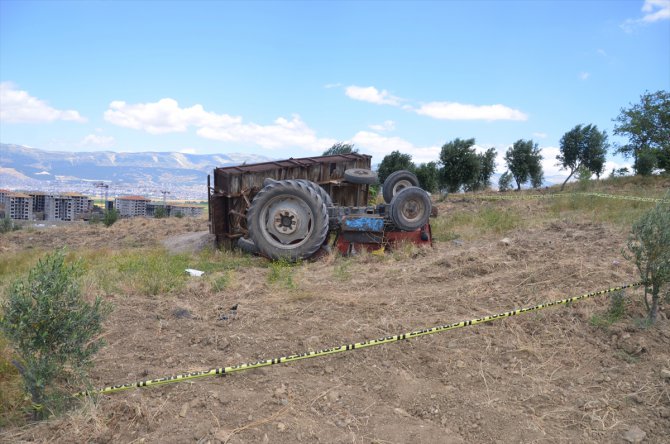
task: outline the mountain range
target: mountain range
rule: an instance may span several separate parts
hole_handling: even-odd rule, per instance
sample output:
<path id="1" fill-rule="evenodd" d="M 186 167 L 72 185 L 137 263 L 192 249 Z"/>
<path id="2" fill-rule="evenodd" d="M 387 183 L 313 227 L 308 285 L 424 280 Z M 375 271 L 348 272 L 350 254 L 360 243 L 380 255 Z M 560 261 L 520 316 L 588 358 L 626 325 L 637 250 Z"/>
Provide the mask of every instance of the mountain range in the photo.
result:
<path id="1" fill-rule="evenodd" d="M 96 184 L 103 183 L 108 185 L 108 195 L 139 194 L 149 197 L 162 196 L 161 191 L 169 191 L 172 199 L 205 199 L 207 195 L 207 175 L 212 173 L 214 168 L 250 163 L 263 162 L 272 159 L 252 154 L 233 153 L 202 155 L 173 152 L 155 152 L 121 153 L 108 151 L 94 152 L 47 151 L 14 144 L 0 144 L 0 188 L 54 192 L 75 191 L 91 195 L 99 194 Z"/>

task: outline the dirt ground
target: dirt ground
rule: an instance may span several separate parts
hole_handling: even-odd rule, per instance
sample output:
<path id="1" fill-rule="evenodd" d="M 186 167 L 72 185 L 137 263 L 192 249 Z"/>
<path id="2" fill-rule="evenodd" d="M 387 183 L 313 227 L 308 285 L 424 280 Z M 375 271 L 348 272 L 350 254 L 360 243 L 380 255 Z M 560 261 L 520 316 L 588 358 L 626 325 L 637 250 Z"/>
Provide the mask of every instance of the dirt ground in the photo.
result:
<path id="1" fill-rule="evenodd" d="M 666 443 L 670 432 L 670 331 L 666 304 L 655 327 L 641 328 L 643 309 L 639 289 L 626 291 L 627 315 L 611 326 L 599 327 L 590 322 L 594 314 L 605 315 L 609 304 L 607 296 L 411 340 L 213 378 L 107 395 L 57 419 L 0 432 L 0 440 L 11 442 L 263 443 L 270 442 L 387 443 L 506 443 L 577 442 L 618 443 L 635 442 Z M 283 356 L 474 318 L 632 282 L 640 279 L 633 266 L 621 257 L 626 232 L 607 225 L 559 220 L 534 228 L 467 241 L 439 242 L 431 250 L 406 248 L 387 256 L 363 255 L 349 259 L 331 256 L 293 268 L 292 285 L 268 281 L 269 267 L 256 266 L 233 271 L 228 287 L 214 292 L 203 278 L 191 277 L 185 290 L 155 297 L 112 296 L 115 310 L 106 324 L 108 345 L 98 353 L 91 376 L 95 387 L 117 384 Z M 79 240 L 69 240 L 67 227 L 48 228 L 32 233 L 16 232 L 2 246 L 4 253 L 22 250 L 32 241 L 48 246 L 95 247 L 111 240 L 125 246 L 157 245 L 169 237 L 206 229 L 206 221 L 170 220 L 122 221 L 133 225 L 129 239 L 125 228 L 86 227 Z M 458 203 L 442 204 L 441 211 L 456 211 Z M 237 303 L 237 315 L 222 318 Z"/>

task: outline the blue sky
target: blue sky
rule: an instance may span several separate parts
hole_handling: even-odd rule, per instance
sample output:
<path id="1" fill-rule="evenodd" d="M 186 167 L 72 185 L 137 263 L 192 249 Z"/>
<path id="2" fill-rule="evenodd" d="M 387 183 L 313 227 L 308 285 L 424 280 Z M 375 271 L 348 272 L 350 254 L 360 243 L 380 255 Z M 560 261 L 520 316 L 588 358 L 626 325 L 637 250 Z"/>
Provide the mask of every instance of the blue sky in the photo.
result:
<path id="1" fill-rule="evenodd" d="M 394 149 L 409 153 L 417 163 L 438 159 L 440 147 L 451 139 L 474 137 L 481 148 L 495 147 L 501 154 L 517 139 L 533 139 L 543 150 L 546 176 L 560 176 L 555 160 L 561 136 L 577 124 L 590 122 L 612 135 L 612 118 L 646 91 L 670 90 L 670 0 L 584 1 L 293 2 L 27 1 L 0 0 L 0 141 L 50 150 L 95 151 L 178 151 L 198 154 L 248 152 L 276 158 L 318 155 L 336 141 L 351 141 L 364 153 L 372 154 L 374 164 Z M 622 158 L 611 157 L 607 170 L 630 163 Z M 498 173 L 506 168 L 499 158 Z"/>

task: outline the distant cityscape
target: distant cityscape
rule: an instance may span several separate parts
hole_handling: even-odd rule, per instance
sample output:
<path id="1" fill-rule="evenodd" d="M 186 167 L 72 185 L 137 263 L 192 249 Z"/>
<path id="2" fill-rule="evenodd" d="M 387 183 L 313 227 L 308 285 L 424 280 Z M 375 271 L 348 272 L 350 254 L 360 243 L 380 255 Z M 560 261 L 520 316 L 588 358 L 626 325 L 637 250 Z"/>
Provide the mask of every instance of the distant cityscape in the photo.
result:
<path id="1" fill-rule="evenodd" d="M 102 205 L 98 206 L 94 204 L 94 199 L 86 195 L 76 192 L 51 193 L 40 191 L 31 191 L 19 192 L 0 189 L 0 217 L 15 220 L 38 221 L 65 221 L 88 220 L 97 215 L 102 215 L 105 211 L 116 210 L 120 217 L 152 217 L 160 214 L 166 217 L 201 217 L 204 210 L 203 206 L 194 204 L 170 203 L 165 200 L 166 191 L 163 192 L 164 201 L 157 202 L 140 195 L 133 195 L 119 196 L 110 201 L 106 196 L 101 199 Z"/>

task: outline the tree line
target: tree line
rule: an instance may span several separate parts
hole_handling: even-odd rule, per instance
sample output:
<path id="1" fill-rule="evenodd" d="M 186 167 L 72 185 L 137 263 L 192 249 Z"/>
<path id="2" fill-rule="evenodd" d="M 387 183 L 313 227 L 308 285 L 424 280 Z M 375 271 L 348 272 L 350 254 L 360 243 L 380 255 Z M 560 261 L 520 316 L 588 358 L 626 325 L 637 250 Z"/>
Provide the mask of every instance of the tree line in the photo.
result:
<path id="1" fill-rule="evenodd" d="M 416 165 L 409 154 L 394 151 L 384 157 L 378 168 L 379 181 L 383 182 L 393 171 L 408 170 L 416 174 L 423 188 L 431 192 L 446 190 L 450 192 L 482 190 L 491 187 L 491 179 L 495 171 L 496 150 L 492 147 L 481 153 L 476 152 L 475 138 L 465 139 L 457 138 L 442 145 L 438 160 Z M 615 120 L 614 134 L 628 138 L 628 143 L 614 147 L 613 154 L 621 154 L 626 158 L 633 158 L 633 170 L 636 175 L 651 175 L 655 171 L 670 172 L 670 95 L 666 90 L 642 94 L 639 104 L 631 104 L 629 108 L 622 108 Z M 606 132 L 591 124 L 578 124 L 563 135 L 560 141 L 560 153 L 556 158 L 558 165 L 569 173 L 561 188 L 576 174 L 580 177 L 600 177 L 604 171 L 607 152 L 610 146 Z M 515 186 L 517 190 L 527 184 L 534 188 L 540 187 L 545 179 L 541 162 L 543 158 L 537 143 L 532 140 L 519 139 L 507 149 L 504 158 L 507 170 L 499 177 L 498 190 L 505 191 Z M 327 155 L 359 152 L 352 144 L 338 142 L 323 153 Z M 629 174 L 628 168 L 611 171 L 611 176 Z"/>

